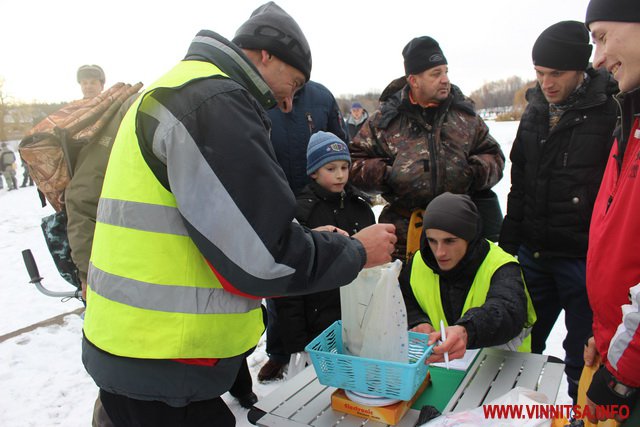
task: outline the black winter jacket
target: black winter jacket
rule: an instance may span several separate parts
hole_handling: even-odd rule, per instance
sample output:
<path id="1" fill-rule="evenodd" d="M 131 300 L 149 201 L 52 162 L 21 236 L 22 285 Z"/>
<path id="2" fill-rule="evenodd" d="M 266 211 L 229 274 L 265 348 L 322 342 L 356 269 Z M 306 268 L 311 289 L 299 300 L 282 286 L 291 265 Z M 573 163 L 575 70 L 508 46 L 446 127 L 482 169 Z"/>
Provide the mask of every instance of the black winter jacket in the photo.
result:
<path id="1" fill-rule="evenodd" d="M 507 343 L 521 332 L 527 320 L 527 302 L 520 267 L 517 263 L 504 264 L 493 274 L 485 303 L 481 306 L 472 308 L 461 316 L 464 304 L 478 269 L 489 252 L 489 242 L 478 234 L 474 240 L 470 242 L 467 252 L 458 265 L 446 273 L 440 269 L 434 256 L 426 241 L 423 231 L 421 242 L 421 255 L 426 265 L 439 275 L 442 305 L 448 325 L 461 325 L 465 327 L 468 337 L 467 348 L 490 347 Z M 411 264 L 403 270 L 400 277 L 400 284 L 407 310 L 408 324 L 410 328 L 422 323 L 431 323 L 429 317 L 420 307 L 413 293 L 410 283 Z M 433 326 L 438 330 L 438 325 Z"/>
<path id="2" fill-rule="evenodd" d="M 311 182 L 306 172 L 306 155 L 308 143 L 311 135 L 319 131 L 331 132 L 346 143 L 349 141 L 345 124 L 340 110 L 332 93 L 324 85 L 310 80 L 296 93 L 293 102 L 293 111 L 285 113 L 278 108 L 271 108 L 267 113 L 272 122 L 271 139 L 277 160 L 284 172 L 290 187 L 296 196 L 300 193 L 305 186 Z"/>
<path id="3" fill-rule="evenodd" d="M 612 134 L 617 117 L 616 103 L 612 96 L 618 89 L 607 71 L 589 68 L 588 72 L 590 79 L 586 92 L 576 105 L 563 113 L 557 125 L 549 132 L 549 105 L 538 85 L 527 92 L 528 105 L 522 118 L 511 152 L 511 188 L 500 238 L 500 247 L 515 255 L 521 243 L 541 256 L 586 257 L 589 226 L 593 207 L 612 144 Z"/>
<path id="4" fill-rule="evenodd" d="M 305 187 L 297 198 L 298 207 L 296 217 L 301 224 L 311 228 L 326 225 L 334 225 L 346 231 L 351 235 L 370 225 L 375 224 L 375 218 L 367 198 L 354 188 L 347 184 L 343 193 L 335 193 L 329 192 L 314 181 Z M 281 326 L 281 334 L 285 352 L 292 353 L 303 351 L 305 346 L 325 329 L 341 317 L 340 294 L 338 289 L 301 296 L 277 298 L 273 299 Z"/>
<path id="5" fill-rule="evenodd" d="M 202 30 L 190 46 L 185 60 L 205 61 L 217 65 L 228 77 L 197 78 L 177 88 L 159 88 L 146 95 L 136 113 L 136 124 L 121 125 L 118 132 L 128 136 L 135 131 L 141 152 L 154 176 L 175 198 L 188 236 L 225 286 L 225 291 L 257 297 L 271 297 L 277 295 L 296 295 L 333 289 L 353 281 L 366 262 L 366 253 L 360 242 L 332 233 L 313 232 L 293 222 L 297 204 L 269 140 L 270 121 L 264 108 L 276 106 L 275 98 L 256 68 L 241 49 L 214 32 Z M 218 397 L 232 386 L 245 354 L 221 359 L 214 366 L 179 363 L 173 360 L 128 358 L 110 354 L 95 346 L 85 338 L 83 342 L 83 364 L 100 389 L 141 400 L 158 400 L 175 407 Z"/>

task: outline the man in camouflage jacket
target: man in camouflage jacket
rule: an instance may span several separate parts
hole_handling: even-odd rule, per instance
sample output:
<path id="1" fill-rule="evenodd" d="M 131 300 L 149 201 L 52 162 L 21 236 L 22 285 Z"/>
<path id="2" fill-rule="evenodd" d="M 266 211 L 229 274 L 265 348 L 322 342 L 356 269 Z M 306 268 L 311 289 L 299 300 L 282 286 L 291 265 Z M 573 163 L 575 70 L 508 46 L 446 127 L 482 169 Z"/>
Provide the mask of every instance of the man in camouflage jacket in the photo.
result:
<path id="1" fill-rule="evenodd" d="M 490 135 L 488 127 L 475 112 L 472 101 L 447 79 L 447 62 L 437 42 L 431 38 L 424 36 L 412 40 L 403 50 L 406 76 L 395 80 L 382 92 L 379 108 L 368 120 L 353 139 L 351 146 L 352 161 L 351 178 L 354 185 L 367 192 L 381 193 L 388 204 L 381 213 L 379 222 L 395 224 L 398 241 L 394 257 L 404 260 L 409 220 L 412 211 L 424 208 L 434 197 L 445 192 L 473 195 L 488 190 L 503 177 L 504 156 L 497 141 Z"/>

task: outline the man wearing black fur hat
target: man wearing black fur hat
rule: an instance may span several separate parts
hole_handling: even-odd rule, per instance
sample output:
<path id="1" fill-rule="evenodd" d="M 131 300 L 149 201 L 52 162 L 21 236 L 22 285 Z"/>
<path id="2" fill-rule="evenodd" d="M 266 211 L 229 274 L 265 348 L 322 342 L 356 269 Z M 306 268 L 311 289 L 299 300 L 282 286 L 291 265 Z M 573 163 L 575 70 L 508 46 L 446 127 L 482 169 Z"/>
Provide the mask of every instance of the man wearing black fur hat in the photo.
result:
<path id="1" fill-rule="evenodd" d="M 504 156 L 498 143 L 489 133 L 488 127 L 475 112 L 473 103 L 454 85 L 449 82 L 447 61 L 437 41 L 427 36 L 413 38 L 403 49 L 405 76 L 395 80 L 382 92 L 380 108 L 371 115 L 354 138 L 350 147 L 353 161 L 350 176 L 354 185 L 364 191 L 382 194 L 388 204 L 381 213 L 379 222 L 395 224 L 398 242 L 395 258 L 408 259 L 417 248 L 420 232 L 416 215 L 436 196 L 446 191 L 461 194 L 496 196 L 490 190 L 503 176 Z M 502 218 L 496 198 L 494 198 L 496 211 L 491 218 L 480 210 L 485 224 L 498 224 L 494 228 L 484 227 L 485 236 L 497 239 Z"/>
<path id="2" fill-rule="evenodd" d="M 637 0 L 590 0 L 585 20 L 595 46 L 594 67 L 601 67 L 612 73 L 620 88 L 621 119 L 615 133 L 615 138 L 595 204 L 589 237 L 589 249 L 587 257 L 587 288 L 593 312 L 593 335 L 585 352 L 585 364 L 592 365 L 597 352 L 602 365 L 595 374 L 587 394 L 592 405 L 625 405 L 632 410 L 624 425 L 640 426 L 640 215 L 640 179 L 638 173 L 640 161 L 640 4 Z"/>
<path id="3" fill-rule="evenodd" d="M 294 93 L 311 77 L 311 53 L 305 37 L 294 19 L 272 1 L 258 8 L 238 30 L 232 43 L 211 30 L 198 32 L 184 59 L 138 97 L 123 119 L 112 147 L 99 204 L 87 283 L 87 308 L 84 321 L 83 364 L 98 386 L 103 407 L 116 426 L 234 426 L 236 420 L 220 396 L 231 387 L 246 353 L 255 347 L 264 330 L 261 298 L 283 295 L 297 295 L 333 289 L 351 282 L 362 268 L 388 262 L 396 239 L 391 225 L 373 225 L 352 236 L 311 231 L 293 221 L 297 205 L 269 140 L 270 122 L 264 109 L 276 106 L 290 112 Z"/>
<path id="4" fill-rule="evenodd" d="M 562 21 L 550 26 L 539 35 L 532 49 L 532 58 L 538 84 L 527 92 L 528 105 L 522 117 L 511 153 L 511 187 L 500 239 L 500 247 L 518 256 L 538 319 L 532 330 L 532 352 L 543 353 L 548 335 L 563 309 L 567 334 L 563 344 L 566 352 L 565 369 L 568 380 L 568 394 L 576 401 L 578 383 L 583 365 L 583 344 L 591 334 L 592 316 L 585 285 L 587 244 L 591 214 L 612 141 L 611 135 L 616 121 L 616 106 L 612 96 L 618 87 L 605 70 L 597 71 L 588 65 L 592 49 L 584 23 L 575 21 Z"/>

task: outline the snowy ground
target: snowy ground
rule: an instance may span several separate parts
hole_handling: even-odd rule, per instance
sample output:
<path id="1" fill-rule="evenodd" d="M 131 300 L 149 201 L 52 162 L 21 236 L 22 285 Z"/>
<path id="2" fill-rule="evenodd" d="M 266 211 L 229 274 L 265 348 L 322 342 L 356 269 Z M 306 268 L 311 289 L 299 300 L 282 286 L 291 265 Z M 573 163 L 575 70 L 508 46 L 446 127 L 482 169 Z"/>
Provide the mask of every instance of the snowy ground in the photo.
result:
<path id="1" fill-rule="evenodd" d="M 63 301 L 42 295 L 30 284 L 21 256 L 21 250 L 30 248 L 34 254 L 46 286 L 55 290 L 66 291 L 72 289 L 57 273 L 44 242 L 40 228 L 40 219 L 53 211 L 50 207 L 41 208 L 34 186 L 8 192 L 6 185 L 0 192 L 0 426 L 6 427 L 89 426 L 97 388 L 85 371 L 80 360 L 80 347 L 82 320 L 78 315 L 65 316 L 63 324 L 36 328 L 13 337 L 6 337 L 11 333 L 57 315 L 75 310 L 83 306 L 76 300 Z M 488 122 L 492 134 L 501 144 L 504 152 L 508 156 L 518 123 L 502 123 Z M 562 341 L 565 331 L 562 316 L 550 336 L 547 353 L 563 359 Z M 266 359 L 263 337 L 257 349 L 249 359 L 250 368 L 254 376 Z M 251 426 L 246 419 L 246 412 L 228 394 L 223 396 L 236 415 L 238 426 Z M 496 188 L 504 211 L 509 187 L 509 163 L 504 178 Z M 260 399 L 281 385 L 281 381 L 267 385 L 254 384 L 254 390 Z M 557 403 L 570 403 L 566 390 L 566 382 L 562 383 Z M 19 184 L 23 177 L 19 170 Z M 18 142 L 12 142 L 13 149 Z"/>

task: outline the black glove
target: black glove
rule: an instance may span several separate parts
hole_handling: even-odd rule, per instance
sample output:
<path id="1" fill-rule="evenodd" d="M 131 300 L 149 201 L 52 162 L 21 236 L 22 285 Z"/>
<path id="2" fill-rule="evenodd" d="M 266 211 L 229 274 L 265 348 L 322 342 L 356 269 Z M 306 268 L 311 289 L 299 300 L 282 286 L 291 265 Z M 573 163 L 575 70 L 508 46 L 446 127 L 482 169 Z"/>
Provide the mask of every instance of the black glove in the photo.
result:
<path id="1" fill-rule="evenodd" d="M 634 408 L 638 398 L 638 389 L 625 386 L 620 383 L 609 371 L 603 364 L 594 375 L 590 386 L 587 392 L 587 397 L 597 405 L 627 405 L 630 409 Z"/>
<path id="2" fill-rule="evenodd" d="M 424 405 L 421 409 L 418 419 L 415 425 L 415 427 L 419 426 L 441 415 L 440 411 L 436 407 L 429 405 Z"/>

